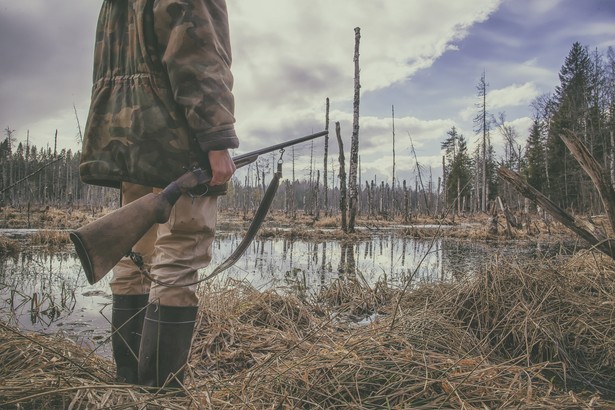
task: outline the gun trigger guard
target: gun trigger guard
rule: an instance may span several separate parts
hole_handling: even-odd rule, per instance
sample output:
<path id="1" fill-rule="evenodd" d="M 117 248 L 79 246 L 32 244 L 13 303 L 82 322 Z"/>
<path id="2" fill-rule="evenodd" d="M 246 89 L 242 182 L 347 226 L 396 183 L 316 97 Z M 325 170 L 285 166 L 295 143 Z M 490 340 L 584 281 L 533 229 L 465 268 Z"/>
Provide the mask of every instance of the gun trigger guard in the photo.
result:
<path id="1" fill-rule="evenodd" d="M 194 194 L 190 191 L 187 192 L 188 195 L 194 200 L 195 198 L 199 198 L 203 197 L 207 194 L 209 190 L 209 186 L 208 185 L 204 185 L 204 189 L 205 188 L 203 192 L 199 194 Z"/>

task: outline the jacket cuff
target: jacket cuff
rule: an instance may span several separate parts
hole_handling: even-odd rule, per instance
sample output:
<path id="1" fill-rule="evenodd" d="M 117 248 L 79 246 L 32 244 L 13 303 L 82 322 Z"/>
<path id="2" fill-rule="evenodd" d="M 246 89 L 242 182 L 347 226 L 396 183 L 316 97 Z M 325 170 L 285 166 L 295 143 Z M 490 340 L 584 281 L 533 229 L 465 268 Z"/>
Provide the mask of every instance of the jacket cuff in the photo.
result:
<path id="1" fill-rule="evenodd" d="M 202 151 L 205 152 L 229 149 L 234 149 L 239 147 L 239 141 L 233 126 L 225 126 L 223 127 L 217 127 L 205 133 L 201 133 L 197 134 L 196 139 Z"/>

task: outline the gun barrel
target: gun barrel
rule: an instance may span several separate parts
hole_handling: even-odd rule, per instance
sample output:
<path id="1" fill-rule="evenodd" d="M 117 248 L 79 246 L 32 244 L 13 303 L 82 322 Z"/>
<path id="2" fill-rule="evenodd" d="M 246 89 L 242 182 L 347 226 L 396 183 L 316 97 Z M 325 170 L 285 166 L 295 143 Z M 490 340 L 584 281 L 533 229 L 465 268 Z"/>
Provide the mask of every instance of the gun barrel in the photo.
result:
<path id="1" fill-rule="evenodd" d="M 324 136 L 328 134 L 327 130 L 312 134 L 277 144 L 261 149 L 237 156 L 233 157 L 233 161 L 238 168 L 249 164 L 255 161 L 260 155 L 272 152 L 294 145 L 307 141 L 320 137 Z"/>

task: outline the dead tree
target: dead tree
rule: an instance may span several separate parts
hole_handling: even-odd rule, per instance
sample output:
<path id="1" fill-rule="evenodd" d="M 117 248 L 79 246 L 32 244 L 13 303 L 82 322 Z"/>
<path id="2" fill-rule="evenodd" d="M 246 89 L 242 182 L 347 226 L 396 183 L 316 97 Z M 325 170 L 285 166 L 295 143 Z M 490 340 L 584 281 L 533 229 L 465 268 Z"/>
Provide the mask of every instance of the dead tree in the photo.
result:
<path id="1" fill-rule="evenodd" d="M 410 139 L 411 147 L 411 151 L 414 157 L 418 178 L 419 183 L 420 181 L 420 187 L 423 194 L 425 205 L 426 212 L 428 216 L 430 216 L 429 205 L 428 196 L 427 198 L 427 193 L 424 186 L 421 173 L 421 167 L 419 163 L 411 136 L 408 131 L 408 135 Z M 416 191 L 418 194 L 419 190 L 417 185 Z"/>
<path id="2" fill-rule="evenodd" d="M 393 191 L 394 193 L 396 182 L 395 176 L 396 162 L 395 141 L 395 120 L 394 105 L 392 105 L 392 185 Z"/>
<path id="3" fill-rule="evenodd" d="M 316 182 L 313 190 L 315 209 L 314 214 L 313 216 L 314 220 L 318 220 L 320 217 L 320 212 L 319 214 L 320 207 L 320 203 L 319 205 L 320 199 L 319 191 L 320 189 L 320 170 L 317 170 Z"/>
<path id="4" fill-rule="evenodd" d="M 323 174 L 324 208 L 325 215 L 329 215 L 328 190 L 328 153 L 329 135 L 327 134 L 324 141 L 324 156 L 323 167 L 324 165 Z M 329 116 L 330 104 L 328 96 L 326 102 L 326 109 L 325 130 L 329 132 Z"/>
<path id="5" fill-rule="evenodd" d="M 567 227 L 594 247 L 615 260 L 615 239 L 610 238 L 607 233 L 597 228 L 592 224 L 569 214 L 558 206 L 547 197 L 524 181 L 520 175 L 502 166 L 497 173 L 505 180 L 510 183 L 523 195 L 541 207 L 555 219 Z M 608 172 L 598 163 L 578 137 L 572 131 L 560 136 L 566 146 L 585 172 L 591 179 L 597 190 L 609 222 L 611 232 L 615 232 L 615 190 L 610 182 Z"/>
<path id="6" fill-rule="evenodd" d="M 340 167 L 339 171 L 340 187 L 340 201 L 341 223 L 341 227 L 344 232 L 348 232 L 347 221 L 347 196 L 346 179 L 345 162 L 345 158 L 342 139 L 341 138 L 340 123 L 336 121 L 336 135 L 339 148 L 339 161 Z"/>
<path id="7" fill-rule="evenodd" d="M 360 28 L 356 26 L 355 30 L 354 73 L 353 125 L 350 153 L 349 178 L 348 182 L 350 191 L 349 202 L 349 215 L 348 232 L 354 232 L 355 222 L 357 212 L 358 202 L 357 174 L 359 142 L 359 114 L 360 92 L 359 46 L 360 42 Z"/>
<path id="8" fill-rule="evenodd" d="M 408 189 L 407 188 L 406 180 L 404 178 L 403 182 L 404 202 L 404 221 L 405 223 L 409 223 L 411 219 L 410 208 L 410 193 Z"/>

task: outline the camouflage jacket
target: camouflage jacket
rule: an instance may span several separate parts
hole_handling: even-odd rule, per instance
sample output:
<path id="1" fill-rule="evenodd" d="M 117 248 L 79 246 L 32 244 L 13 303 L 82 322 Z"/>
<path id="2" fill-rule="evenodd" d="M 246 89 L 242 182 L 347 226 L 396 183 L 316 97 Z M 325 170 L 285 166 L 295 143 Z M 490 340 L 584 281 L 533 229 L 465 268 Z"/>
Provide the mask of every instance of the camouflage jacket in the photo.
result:
<path id="1" fill-rule="evenodd" d="M 105 0 L 100 13 L 96 36 L 92 97 L 84 137 L 80 174 L 83 181 L 91 184 L 118 187 L 122 181 L 163 188 L 194 165 L 207 166 L 206 151 L 235 148 L 239 145 L 234 129 L 234 100 L 232 92 L 231 55 L 226 5 L 224 0 Z M 218 186 L 211 193 L 223 193 L 227 186 Z"/>

